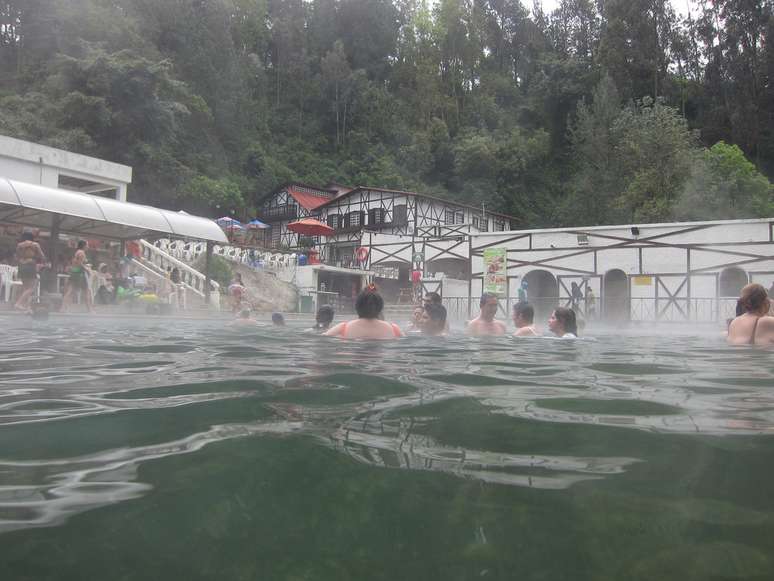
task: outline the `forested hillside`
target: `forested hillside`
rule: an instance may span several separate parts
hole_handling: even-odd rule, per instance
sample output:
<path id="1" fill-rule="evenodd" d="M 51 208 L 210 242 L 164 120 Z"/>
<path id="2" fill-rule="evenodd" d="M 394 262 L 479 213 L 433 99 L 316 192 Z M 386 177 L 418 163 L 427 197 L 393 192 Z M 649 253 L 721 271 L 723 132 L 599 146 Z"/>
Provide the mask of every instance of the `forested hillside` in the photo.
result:
<path id="1" fill-rule="evenodd" d="M 370 185 L 432 193 L 517 215 L 524 226 L 572 225 L 774 215 L 770 177 L 774 174 L 774 24 L 773 0 L 719 0 L 700 3 L 691 17 L 679 19 L 668 0 L 566 0 L 552 13 L 512 0 L 438 0 L 434 4 L 414 0 L 6 0 L 0 3 L 0 133 L 104 158 L 135 167 L 130 199 L 199 212 L 248 216 L 259 199 L 284 181 Z"/>

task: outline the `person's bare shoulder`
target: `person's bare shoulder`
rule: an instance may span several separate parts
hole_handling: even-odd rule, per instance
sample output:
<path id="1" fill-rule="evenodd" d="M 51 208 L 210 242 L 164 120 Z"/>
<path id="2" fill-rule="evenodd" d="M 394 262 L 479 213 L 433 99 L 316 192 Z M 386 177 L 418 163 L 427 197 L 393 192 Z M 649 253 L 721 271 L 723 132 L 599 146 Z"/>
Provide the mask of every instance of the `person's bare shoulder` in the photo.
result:
<path id="1" fill-rule="evenodd" d="M 324 336 L 337 336 L 341 335 L 343 326 L 344 326 L 344 323 L 340 323 L 323 333 L 321 334 Z"/>
<path id="2" fill-rule="evenodd" d="M 514 332 L 513 336 L 519 337 L 534 336 L 536 335 L 532 328 L 528 327 L 523 327 L 518 329 Z"/>

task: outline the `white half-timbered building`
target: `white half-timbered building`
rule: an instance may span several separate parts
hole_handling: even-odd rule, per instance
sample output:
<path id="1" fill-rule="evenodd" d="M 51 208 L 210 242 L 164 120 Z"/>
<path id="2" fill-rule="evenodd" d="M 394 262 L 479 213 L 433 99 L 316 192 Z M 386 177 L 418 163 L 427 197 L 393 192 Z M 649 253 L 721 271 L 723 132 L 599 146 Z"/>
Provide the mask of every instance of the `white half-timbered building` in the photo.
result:
<path id="1" fill-rule="evenodd" d="M 258 218 L 271 226 L 266 235 L 266 247 L 290 251 L 301 251 L 313 242 L 324 265 L 341 269 L 366 270 L 378 278 L 397 278 L 396 284 L 386 284 L 396 293 L 400 287 L 410 286 L 410 272 L 416 268 L 426 276 L 440 275 L 458 278 L 469 276 L 468 236 L 472 233 L 509 231 L 516 218 L 477 207 L 458 203 L 419 193 L 369 187 L 348 188 L 333 184 L 321 188 L 297 183 L 284 185 L 268 196 L 259 208 Z M 309 239 L 289 231 L 286 226 L 291 222 L 304 217 L 312 217 L 336 230 L 333 236 Z"/>
<path id="2" fill-rule="evenodd" d="M 734 315 L 736 301 L 743 286 L 753 281 L 774 289 L 774 219 L 741 220 L 606 226 L 514 231 L 502 233 L 480 233 L 470 237 L 471 274 L 467 310 L 475 314 L 478 299 L 484 287 L 484 251 L 489 248 L 501 248 L 507 251 L 507 288 L 502 306 L 506 309 L 516 299 L 519 286 L 526 280 L 529 302 L 536 304 L 542 324 L 555 306 L 572 304 L 573 282 L 577 285 L 582 297 L 575 301 L 582 316 L 592 307 L 592 317 L 611 321 L 722 322 Z M 586 301 L 588 295 L 594 297 L 590 306 Z"/>

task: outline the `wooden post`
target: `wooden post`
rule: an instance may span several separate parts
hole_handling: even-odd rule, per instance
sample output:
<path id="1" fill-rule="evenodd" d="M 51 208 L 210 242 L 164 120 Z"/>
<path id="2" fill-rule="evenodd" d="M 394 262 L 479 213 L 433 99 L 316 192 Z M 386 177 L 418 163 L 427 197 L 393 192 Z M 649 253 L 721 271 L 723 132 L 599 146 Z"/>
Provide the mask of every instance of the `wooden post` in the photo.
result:
<path id="1" fill-rule="evenodd" d="M 211 262 L 213 251 L 213 244 L 211 241 L 207 241 L 206 246 L 205 276 L 205 283 L 204 296 L 205 304 L 209 305 L 211 301 L 210 293 L 211 291 L 211 283 L 210 270 Z"/>

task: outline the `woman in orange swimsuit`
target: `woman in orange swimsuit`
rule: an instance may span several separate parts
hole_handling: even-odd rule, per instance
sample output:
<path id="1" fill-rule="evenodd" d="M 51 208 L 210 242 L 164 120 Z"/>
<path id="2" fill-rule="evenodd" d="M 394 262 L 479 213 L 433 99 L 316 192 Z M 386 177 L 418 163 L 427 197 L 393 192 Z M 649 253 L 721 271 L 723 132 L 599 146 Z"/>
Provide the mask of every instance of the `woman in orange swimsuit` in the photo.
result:
<path id="1" fill-rule="evenodd" d="M 764 345 L 774 343 L 774 317 L 768 316 L 770 305 L 770 300 L 764 287 L 756 283 L 746 285 L 742 290 L 740 298 L 738 302 L 738 306 L 742 313 L 731 321 L 728 329 L 727 342 L 736 345 L 751 344 Z"/>
<path id="2" fill-rule="evenodd" d="M 395 323 L 388 323 L 379 319 L 385 303 L 374 285 L 370 285 L 357 296 L 355 307 L 358 315 L 357 319 L 339 324 L 324 333 L 325 336 L 335 336 L 340 338 L 390 340 L 404 336 L 400 328 Z"/>

